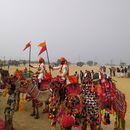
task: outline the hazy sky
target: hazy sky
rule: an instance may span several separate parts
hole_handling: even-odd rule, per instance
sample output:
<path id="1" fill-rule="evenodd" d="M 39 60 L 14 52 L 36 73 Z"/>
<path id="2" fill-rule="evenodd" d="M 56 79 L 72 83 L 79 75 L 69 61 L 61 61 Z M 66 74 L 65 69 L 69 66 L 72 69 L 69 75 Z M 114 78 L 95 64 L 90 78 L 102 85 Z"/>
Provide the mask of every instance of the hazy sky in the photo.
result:
<path id="1" fill-rule="evenodd" d="M 102 63 L 110 63 L 110 59 L 115 63 L 119 63 L 120 61 L 124 61 L 130 64 L 130 0 L 0 0 L 0 59 L 4 56 L 9 59 L 28 59 L 28 50 L 24 52 L 22 51 L 25 45 L 25 43 L 31 40 L 32 42 L 32 60 L 38 60 L 38 55 L 39 49 L 36 45 L 40 42 L 47 40 L 47 47 L 49 52 L 50 60 L 53 61 L 60 57 L 60 56 L 64 56 L 68 59 L 74 62 L 79 60 L 83 61 L 92 60 L 96 60 Z M 41 56 L 46 57 L 46 55 L 44 54 Z"/>

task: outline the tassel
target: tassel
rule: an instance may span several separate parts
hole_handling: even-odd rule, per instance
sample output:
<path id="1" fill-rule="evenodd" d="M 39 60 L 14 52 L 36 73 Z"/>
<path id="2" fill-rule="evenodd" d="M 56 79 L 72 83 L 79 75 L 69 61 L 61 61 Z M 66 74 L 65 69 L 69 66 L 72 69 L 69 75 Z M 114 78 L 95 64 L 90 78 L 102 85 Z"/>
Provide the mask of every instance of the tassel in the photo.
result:
<path id="1" fill-rule="evenodd" d="M 24 101 L 22 100 L 20 100 L 19 107 L 19 112 L 23 112 L 24 108 Z"/>
<path id="2" fill-rule="evenodd" d="M 107 124 L 110 124 L 110 114 L 108 112 L 107 115 L 106 120 Z"/>
<path id="3" fill-rule="evenodd" d="M 120 118 L 117 114 L 117 130 L 120 130 Z"/>
<path id="4" fill-rule="evenodd" d="M 94 130 L 97 130 L 97 127 L 95 123 L 94 126 Z"/>
<path id="5" fill-rule="evenodd" d="M 104 108 L 101 112 L 102 115 L 105 115 L 105 111 L 106 112 Z"/>
<path id="6" fill-rule="evenodd" d="M 104 120 L 103 124 L 106 125 L 107 125 L 107 115 L 106 112 L 104 116 Z"/>
<path id="7" fill-rule="evenodd" d="M 100 84 L 98 84 L 97 89 L 98 95 L 100 95 L 101 88 Z"/>
<path id="8" fill-rule="evenodd" d="M 119 130 L 125 130 L 125 120 L 120 118 L 120 125 Z"/>
<path id="9" fill-rule="evenodd" d="M 87 130 L 91 130 L 90 123 L 88 123 L 87 128 Z"/>
<path id="10" fill-rule="evenodd" d="M 118 126 L 117 121 L 117 120 L 116 118 L 114 125 L 114 130 L 117 130 L 117 124 Z"/>
<path id="11" fill-rule="evenodd" d="M 116 114 L 116 120 L 114 126 L 115 124 L 115 130 L 118 130 L 119 126 L 119 119 L 117 113 Z"/>
<path id="12" fill-rule="evenodd" d="M 5 88 L 3 92 L 3 97 L 6 97 L 8 92 L 7 88 Z"/>
<path id="13" fill-rule="evenodd" d="M 5 130 L 5 123 L 0 117 L 0 130 Z"/>
<path id="14" fill-rule="evenodd" d="M 19 112 L 23 112 L 24 108 L 25 101 L 24 98 L 24 94 L 22 94 L 22 98 L 20 99 L 19 108 Z"/>
<path id="15" fill-rule="evenodd" d="M 123 119 L 121 123 L 122 123 L 122 130 L 125 130 L 125 123 L 126 123 L 124 119 Z"/>
<path id="16" fill-rule="evenodd" d="M 96 129 L 99 130 L 103 130 L 103 127 L 102 129 L 101 125 Z"/>
<path id="17" fill-rule="evenodd" d="M 122 129 L 122 124 L 121 119 L 120 117 L 119 122 L 120 122 L 119 129 L 123 130 Z"/>

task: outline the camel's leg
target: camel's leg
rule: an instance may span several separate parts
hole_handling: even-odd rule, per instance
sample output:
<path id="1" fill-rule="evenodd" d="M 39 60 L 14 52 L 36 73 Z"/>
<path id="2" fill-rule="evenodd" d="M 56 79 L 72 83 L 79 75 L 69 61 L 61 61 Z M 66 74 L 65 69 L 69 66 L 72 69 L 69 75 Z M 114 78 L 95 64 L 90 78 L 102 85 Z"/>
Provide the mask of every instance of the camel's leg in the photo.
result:
<path id="1" fill-rule="evenodd" d="M 87 129 L 87 122 L 88 121 L 84 120 L 82 125 L 82 129 L 85 130 Z"/>
<path id="2" fill-rule="evenodd" d="M 18 111 L 19 109 L 20 96 L 20 93 L 16 93 L 16 104 L 15 111 Z"/>
<path id="3" fill-rule="evenodd" d="M 13 123 L 12 119 L 13 121 L 12 117 L 13 118 L 12 116 L 9 120 L 10 130 L 11 130 L 15 129 L 13 127 Z"/>
<path id="4" fill-rule="evenodd" d="M 45 102 L 45 108 L 43 109 L 43 113 L 47 113 L 49 110 L 49 100 L 48 98 Z"/>
<path id="5" fill-rule="evenodd" d="M 13 126 L 13 115 L 7 114 L 9 115 L 5 115 L 5 130 L 13 130 L 14 129 Z M 7 118 L 7 116 L 8 116 L 8 117 Z"/>
<path id="6" fill-rule="evenodd" d="M 39 119 L 40 118 L 39 113 L 39 109 L 38 105 L 35 105 L 36 111 L 37 111 L 36 114 L 35 119 Z"/>
<path id="7" fill-rule="evenodd" d="M 36 114 L 35 107 L 35 103 L 36 102 L 32 101 L 32 105 L 33 111 L 31 115 L 31 116 L 35 116 Z"/>

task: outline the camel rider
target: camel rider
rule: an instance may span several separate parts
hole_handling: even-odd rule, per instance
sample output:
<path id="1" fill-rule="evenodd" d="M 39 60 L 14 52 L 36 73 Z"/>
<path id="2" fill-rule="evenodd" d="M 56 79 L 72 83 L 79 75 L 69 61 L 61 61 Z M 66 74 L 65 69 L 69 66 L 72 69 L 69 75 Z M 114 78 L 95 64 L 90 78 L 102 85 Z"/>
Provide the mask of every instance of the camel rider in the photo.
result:
<path id="1" fill-rule="evenodd" d="M 53 70 L 59 70 L 59 74 L 61 82 L 60 80 L 61 83 L 62 81 L 62 85 L 59 90 L 60 99 L 60 103 L 65 100 L 66 90 L 65 85 L 69 83 L 68 77 L 69 75 L 69 66 L 66 59 L 63 57 L 62 57 L 58 60 L 60 61 L 60 65 L 56 67 L 51 67 L 51 66 L 49 67 Z"/>
<path id="2" fill-rule="evenodd" d="M 64 57 L 62 57 L 58 60 L 60 60 L 60 65 L 55 67 L 51 67 L 50 65 L 50 68 L 54 70 L 59 70 L 60 75 L 59 73 L 59 75 L 63 81 L 64 80 L 66 83 L 67 79 L 67 78 L 69 74 L 69 67 L 67 61 Z"/>
<path id="3" fill-rule="evenodd" d="M 40 65 L 39 63 L 38 72 L 38 79 L 39 87 L 41 83 L 46 71 L 45 66 L 45 62 L 43 58 L 40 58 L 39 61 Z"/>
<path id="4" fill-rule="evenodd" d="M 37 67 L 30 65 L 29 66 L 33 68 L 37 69 L 36 75 L 37 73 L 38 75 L 38 87 L 40 88 L 41 83 L 45 75 L 46 71 L 45 66 L 45 62 L 43 58 L 39 58 L 39 67 Z"/>

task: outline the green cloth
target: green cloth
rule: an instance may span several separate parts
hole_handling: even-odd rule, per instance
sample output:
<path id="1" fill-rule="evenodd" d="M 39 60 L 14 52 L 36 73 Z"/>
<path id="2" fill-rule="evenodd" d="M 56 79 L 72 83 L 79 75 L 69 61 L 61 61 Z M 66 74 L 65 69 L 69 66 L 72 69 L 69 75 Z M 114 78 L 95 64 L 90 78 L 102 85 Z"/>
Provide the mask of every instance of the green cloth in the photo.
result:
<path id="1" fill-rule="evenodd" d="M 24 73 L 21 75 L 25 78 L 30 78 L 31 76 L 31 74 L 29 73 Z"/>

